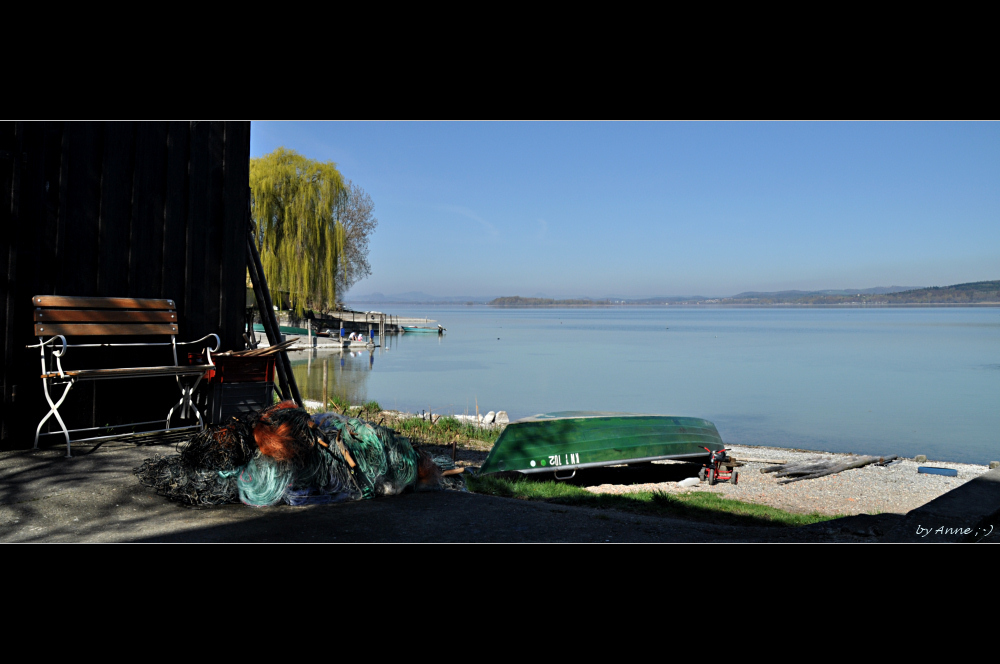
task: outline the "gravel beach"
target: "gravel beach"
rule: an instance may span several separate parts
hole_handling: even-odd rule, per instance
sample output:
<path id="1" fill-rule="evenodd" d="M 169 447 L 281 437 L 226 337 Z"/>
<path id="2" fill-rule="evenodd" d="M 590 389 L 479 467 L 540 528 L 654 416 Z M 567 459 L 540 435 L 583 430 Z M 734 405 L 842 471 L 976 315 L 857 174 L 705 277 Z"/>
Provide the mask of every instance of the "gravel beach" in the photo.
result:
<path id="1" fill-rule="evenodd" d="M 904 514 L 962 485 L 989 470 L 988 466 L 934 461 L 919 463 L 907 458 L 891 466 L 870 465 L 815 479 L 798 481 L 783 485 L 777 483 L 783 479 L 759 471 L 780 462 L 790 463 L 809 460 L 848 460 L 857 455 L 800 451 L 781 448 L 733 445 L 729 448 L 731 457 L 744 465 L 738 468 L 739 480 L 736 486 L 724 481 L 710 487 L 706 481 L 691 487 L 681 487 L 678 482 L 687 477 L 696 477 L 699 465 L 677 461 L 662 461 L 651 464 L 660 471 L 612 473 L 614 469 L 582 471 L 570 482 L 594 493 L 621 494 L 646 491 L 681 493 L 704 491 L 751 503 L 764 504 L 792 512 L 834 515 L 878 514 L 887 513 Z M 457 450 L 457 465 L 478 468 L 488 455 L 488 451 L 461 448 Z M 957 477 L 917 473 L 920 465 L 957 469 Z M 433 454 L 450 454 L 450 447 L 426 446 Z M 649 481 L 651 475 L 663 478 Z M 551 479 L 540 474 L 537 479 Z"/>
<path id="2" fill-rule="evenodd" d="M 705 491 L 746 502 L 766 505 L 797 513 L 817 513 L 830 515 L 887 514 L 905 514 L 987 472 L 989 466 L 929 460 L 920 464 L 912 459 L 902 459 L 890 466 L 870 465 L 815 479 L 798 481 L 781 485 L 774 473 L 761 473 L 762 469 L 782 463 L 788 464 L 805 461 L 846 461 L 859 458 L 858 455 L 789 449 L 776 447 L 731 445 L 729 455 L 741 464 L 738 485 L 722 482 L 710 487 L 706 481 L 690 487 L 680 487 L 679 482 L 688 477 L 696 477 L 700 465 L 677 461 L 662 461 L 625 468 L 594 469 L 581 472 L 570 482 L 594 493 L 624 494 L 632 492 L 655 491 L 678 493 Z M 485 461 L 491 447 L 490 443 L 473 443 L 457 449 L 457 465 L 476 469 Z M 919 466 L 930 466 L 957 470 L 957 477 L 917 473 Z M 451 454 L 451 447 L 427 445 L 432 454 Z M 549 475 L 535 475 L 535 479 L 552 479 Z M 392 417 L 401 417 L 407 414 L 391 412 Z"/>
<path id="3" fill-rule="evenodd" d="M 661 491 L 673 493 L 704 491 L 747 502 L 767 505 L 793 512 L 849 515 L 889 513 L 904 514 L 962 485 L 989 470 L 988 466 L 932 461 L 919 464 L 910 458 L 890 466 L 871 465 L 820 478 L 781 485 L 773 473 L 764 474 L 760 471 L 779 462 L 789 463 L 808 460 L 849 459 L 854 455 L 799 451 L 780 448 L 732 445 L 729 455 L 745 465 L 738 468 L 739 480 L 737 486 L 725 481 L 710 487 L 706 481 L 692 487 L 680 487 L 677 481 L 637 484 L 605 484 L 585 487 L 595 493 L 625 493 L 637 491 Z M 957 469 L 957 477 L 917 473 L 920 465 Z M 680 462 L 665 461 L 658 464 L 686 466 L 697 473 L 697 466 Z"/>

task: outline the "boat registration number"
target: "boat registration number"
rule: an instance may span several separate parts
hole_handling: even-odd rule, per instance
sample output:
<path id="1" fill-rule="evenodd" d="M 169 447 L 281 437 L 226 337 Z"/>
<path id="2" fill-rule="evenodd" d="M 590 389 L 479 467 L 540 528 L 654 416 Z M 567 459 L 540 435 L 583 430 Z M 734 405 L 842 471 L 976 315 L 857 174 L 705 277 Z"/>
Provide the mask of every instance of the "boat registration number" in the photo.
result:
<path id="1" fill-rule="evenodd" d="M 548 457 L 549 465 L 554 466 L 568 465 L 575 464 L 579 464 L 580 462 L 579 454 L 566 454 L 562 455 L 552 455 Z"/>

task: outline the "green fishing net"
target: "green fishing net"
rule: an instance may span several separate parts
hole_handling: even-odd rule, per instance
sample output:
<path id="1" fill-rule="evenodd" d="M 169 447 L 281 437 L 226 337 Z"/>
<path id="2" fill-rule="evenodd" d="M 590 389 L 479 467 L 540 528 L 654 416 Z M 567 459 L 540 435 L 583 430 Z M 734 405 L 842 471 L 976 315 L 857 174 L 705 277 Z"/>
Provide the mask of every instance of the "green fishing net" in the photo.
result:
<path id="1" fill-rule="evenodd" d="M 261 411 L 244 415 L 223 426 L 212 426 L 192 437 L 177 454 L 151 457 L 133 471 L 142 483 L 175 502 L 195 506 L 241 502 L 253 506 L 321 504 L 396 495 L 411 488 L 417 483 L 420 455 L 405 437 L 398 436 L 392 429 L 360 419 L 325 413 L 311 417 L 307 412 L 286 402 Z M 462 488 L 460 478 L 445 477 L 436 481 L 448 488 Z M 437 457 L 432 462 L 444 469 L 455 466 L 448 457 Z M 272 437 L 254 438 L 260 427 L 271 427 Z"/>

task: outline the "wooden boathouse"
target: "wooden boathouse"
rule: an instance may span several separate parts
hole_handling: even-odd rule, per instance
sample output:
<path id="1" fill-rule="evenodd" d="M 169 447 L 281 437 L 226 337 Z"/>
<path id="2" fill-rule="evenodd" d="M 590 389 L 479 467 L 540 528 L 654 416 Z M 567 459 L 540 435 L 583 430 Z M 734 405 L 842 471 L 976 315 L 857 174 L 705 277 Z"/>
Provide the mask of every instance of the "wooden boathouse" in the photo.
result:
<path id="1" fill-rule="evenodd" d="M 167 298 L 176 301 L 179 340 L 193 340 L 213 332 L 221 337 L 221 350 L 243 349 L 249 184 L 250 122 L 5 122 L 0 124 L 0 284 L 0 327 L 3 331 L 2 404 L 0 408 L 0 449 L 30 448 L 37 424 L 48 409 L 41 387 L 39 350 L 25 348 L 34 342 L 32 296 L 41 295 L 147 298 Z M 178 389 L 171 378 L 151 378 L 142 380 L 92 382 L 78 385 L 61 410 L 70 427 L 97 427 L 163 417 Z M 100 349 L 92 361 L 102 363 Z"/>

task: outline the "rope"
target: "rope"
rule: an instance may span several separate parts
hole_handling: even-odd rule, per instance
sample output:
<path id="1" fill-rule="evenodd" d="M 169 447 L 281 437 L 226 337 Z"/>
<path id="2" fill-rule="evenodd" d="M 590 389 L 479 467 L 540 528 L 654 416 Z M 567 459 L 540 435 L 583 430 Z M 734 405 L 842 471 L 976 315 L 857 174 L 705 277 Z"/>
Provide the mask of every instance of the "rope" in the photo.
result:
<path id="1" fill-rule="evenodd" d="M 398 494 L 414 485 L 418 477 L 419 456 L 407 438 L 398 436 L 392 429 L 357 418 L 348 418 L 335 413 L 325 413 L 311 418 L 305 411 L 285 402 L 254 413 L 244 415 L 223 426 L 210 427 L 191 438 L 176 455 L 151 457 L 133 471 L 142 483 L 170 499 L 186 505 L 211 505 L 240 502 L 254 506 L 269 506 L 284 502 L 293 505 L 315 504 L 365 499 Z M 440 466 L 447 458 L 433 460 Z M 350 457 L 350 462 L 342 452 L 342 448 Z"/>

